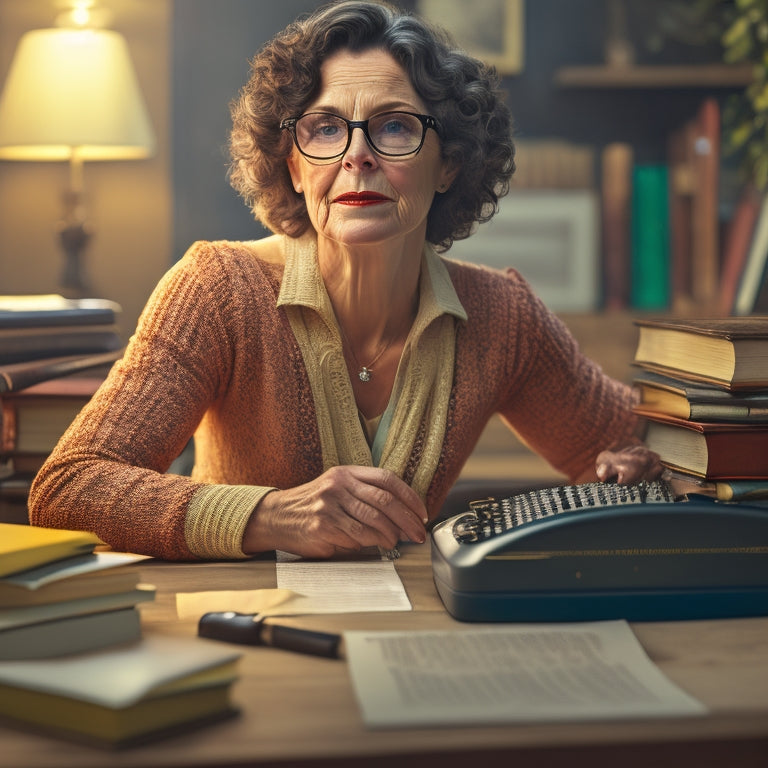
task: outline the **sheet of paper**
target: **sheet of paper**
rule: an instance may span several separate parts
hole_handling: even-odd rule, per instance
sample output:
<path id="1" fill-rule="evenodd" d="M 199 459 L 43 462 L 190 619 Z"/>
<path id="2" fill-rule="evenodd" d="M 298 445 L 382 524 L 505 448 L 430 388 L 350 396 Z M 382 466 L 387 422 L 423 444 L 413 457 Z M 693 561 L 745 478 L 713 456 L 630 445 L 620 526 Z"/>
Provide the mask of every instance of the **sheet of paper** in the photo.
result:
<path id="1" fill-rule="evenodd" d="M 410 611 L 412 607 L 392 560 L 359 562 L 347 561 L 297 561 L 276 563 L 278 588 L 288 589 L 303 596 L 291 601 L 292 613 L 332 613 Z"/>
<path id="2" fill-rule="evenodd" d="M 261 589 L 259 590 L 232 590 L 206 591 L 176 594 L 176 610 L 179 619 L 200 619 L 205 613 L 232 611 L 245 614 L 278 615 L 288 615 L 292 614 L 291 601 L 298 596 L 290 590 L 282 589 Z"/>
<path id="3" fill-rule="evenodd" d="M 366 725 L 372 727 L 435 726 L 532 722 L 600 720 L 701 715 L 707 711 L 704 706 L 670 682 L 645 654 L 626 621 L 611 621 L 579 624 L 479 626 L 475 628 L 440 631 L 382 632 L 345 632 L 344 637 L 351 676 Z"/>

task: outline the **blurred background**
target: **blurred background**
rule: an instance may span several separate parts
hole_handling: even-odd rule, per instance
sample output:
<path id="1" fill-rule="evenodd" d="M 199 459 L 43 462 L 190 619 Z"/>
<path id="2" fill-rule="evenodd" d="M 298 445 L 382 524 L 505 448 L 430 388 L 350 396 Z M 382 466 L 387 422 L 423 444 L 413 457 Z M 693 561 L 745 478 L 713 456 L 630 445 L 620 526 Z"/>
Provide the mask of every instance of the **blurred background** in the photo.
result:
<path id="1" fill-rule="evenodd" d="M 497 67 L 515 122 L 517 172 L 495 219 L 452 248 L 448 256 L 519 269 L 545 301 L 564 319 L 585 351 L 615 377 L 631 382 L 639 316 L 648 315 L 752 314 L 768 310 L 765 274 L 768 242 L 768 1 L 752 0 L 399 0 L 398 5 L 446 25 L 462 47 Z M 266 234 L 227 183 L 229 104 L 247 80 L 251 56 L 280 29 L 322 3 L 307 0 L 0 0 L 0 294 L 48 294 L 109 299 L 121 305 L 120 332 L 126 341 L 152 289 L 163 274 L 196 239 L 257 239 Z M 465 470 L 466 477 L 552 478 L 552 471 L 494 418 Z"/>
<path id="2" fill-rule="evenodd" d="M 593 316 L 606 311 L 664 311 L 715 303 L 726 232 L 748 180 L 718 144 L 725 136 L 724 118 L 730 98 L 744 94 L 753 74 L 746 61 L 724 64 L 723 35 L 733 20 L 733 3 L 617 0 L 401 0 L 399 6 L 440 17 L 473 52 L 496 63 L 515 119 L 519 172 L 495 226 L 451 251 L 451 256 L 519 266 L 557 311 Z M 267 39 L 297 16 L 321 4 L 312 0 L 72 0 L 0 0 L 0 85 L 6 81 L 21 36 L 31 30 L 72 23 L 65 15 L 79 8 L 91 12 L 81 24 L 112 29 L 124 36 L 152 131 L 151 145 L 143 159 L 85 161 L 82 166 L 82 207 L 89 236 L 81 258 L 89 293 L 119 302 L 125 332 L 129 334 L 151 290 L 164 271 L 197 239 L 248 239 L 265 234 L 227 183 L 228 104 L 248 77 L 248 60 Z M 717 130 L 689 151 L 716 156 L 716 207 L 708 219 L 717 259 L 715 285 L 697 297 L 693 289 L 674 287 L 669 252 L 653 281 L 668 281 L 660 295 L 645 297 L 631 295 L 631 231 L 627 219 L 634 168 L 650 167 L 662 172 L 662 183 L 672 185 L 676 162 L 670 148 L 677 136 L 697 123 L 705 103 L 716 106 Z M 71 175 L 66 163 L 0 159 L 0 293 L 52 293 L 61 291 L 62 249 L 58 234 Z M 617 235 L 604 232 L 608 215 L 625 228 Z M 624 202 L 620 213 L 605 212 L 605 197 Z M 691 207 L 697 182 L 687 178 L 686 204 Z M 670 240 L 669 222 L 660 237 Z"/>

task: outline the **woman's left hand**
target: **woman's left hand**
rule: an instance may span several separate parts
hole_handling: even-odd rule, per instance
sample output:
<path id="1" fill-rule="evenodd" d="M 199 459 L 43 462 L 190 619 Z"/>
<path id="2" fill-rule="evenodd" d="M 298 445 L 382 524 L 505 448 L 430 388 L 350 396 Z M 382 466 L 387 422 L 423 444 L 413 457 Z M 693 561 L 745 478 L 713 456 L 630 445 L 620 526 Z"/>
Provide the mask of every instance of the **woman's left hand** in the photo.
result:
<path id="1" fill-rule="evenodd" d="M 607 450 L 600 453 L 596 461 L 596 473 L 600 481 L 613 481 L 623 484 L 631 484 L 646 480 L 654 480 L 660 477 L 664 469 L 658 454 L 652 451 L 644 445 L 633 445 L 622 449 L 614 451 Z"/>

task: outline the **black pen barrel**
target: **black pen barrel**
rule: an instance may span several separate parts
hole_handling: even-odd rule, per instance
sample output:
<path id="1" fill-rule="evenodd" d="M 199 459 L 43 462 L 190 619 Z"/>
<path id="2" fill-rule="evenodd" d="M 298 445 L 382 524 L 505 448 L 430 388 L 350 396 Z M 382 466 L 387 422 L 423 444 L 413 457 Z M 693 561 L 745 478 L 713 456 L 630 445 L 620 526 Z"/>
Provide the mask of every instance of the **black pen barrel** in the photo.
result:
<path id="1" fill-rule="evenodd" d="M 301 653 L 333 658 L 339 658 L 339 649 L 341 638 L 339 634 L 326 633 L 267 623 L 264 627 L 262 640 L 266 644 L 283 649 Z"/>

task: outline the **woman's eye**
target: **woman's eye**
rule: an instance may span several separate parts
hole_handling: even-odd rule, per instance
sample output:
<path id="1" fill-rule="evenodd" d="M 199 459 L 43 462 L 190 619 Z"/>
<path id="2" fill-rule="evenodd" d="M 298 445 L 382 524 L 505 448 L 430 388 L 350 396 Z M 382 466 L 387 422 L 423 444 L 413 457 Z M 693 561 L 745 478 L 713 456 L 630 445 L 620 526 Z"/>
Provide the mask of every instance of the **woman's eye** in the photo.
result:
<path id="1" fill-rule="evenodd" d="M 339 130 L 339 126 L 335 124 L 323 124 L 316 127 L 316 133 L 322 136 L 327 137 L 332 137 L 338 134 Z"/>
<path id="2" fill-rule="evenodd" d="M 383 129 L 384 133 L 400 133 L 404 131 L 405 127 L 401 121 L 395 120 L 391 120 L 384 124 Z"/>

